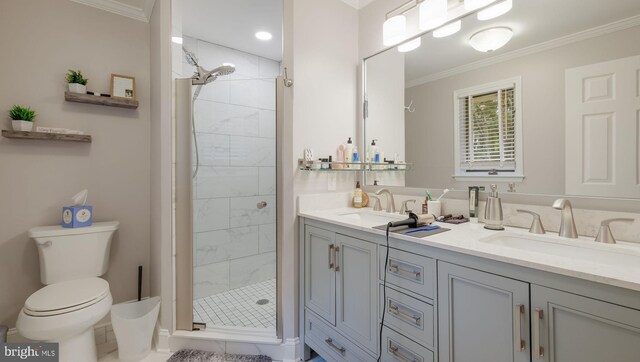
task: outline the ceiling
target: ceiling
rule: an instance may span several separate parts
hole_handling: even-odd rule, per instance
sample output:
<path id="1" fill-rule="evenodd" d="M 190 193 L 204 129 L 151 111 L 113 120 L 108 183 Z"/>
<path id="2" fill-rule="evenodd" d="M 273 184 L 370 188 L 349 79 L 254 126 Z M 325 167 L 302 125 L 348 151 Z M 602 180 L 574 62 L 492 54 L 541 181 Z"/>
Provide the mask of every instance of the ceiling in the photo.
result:
<path id="1" fill-rule="evenodd" d="M 434 75 L 442 74 L 453 68 L 465 66 L 470 63 L 487 61 L 492 58 L 504 57 L 520 49 L 564 37 L 635 16 L 638 17 L 626 23 L 640 25 L 640 0 L 615 0 L 615 7 L 612 1 L 592 0 L 513 0 L 513 8 L 509 13 L 488 21 L 478 21 L 474 15 L 463 18 L 462 29 L 459 33 L 445 38 L 435 39 L 429 34 L 423 35 L 421 47 L 405 55 L 405 74 L 407 83 L 419 84 L 434 78 Z M 492 53 L 481 53 L 468 46 L 468 38 L 477 31 L 494 26 L 505 26 L 514 29 L 514 36 L 506 46 Z"/>
<path id="2" fill-rule="evenodd" d="M 374 1 L 375 0 L 342 0 L 342 1 L 351 6 L 357 9 L 360 9 L 366 6 Z"/>
<path id="3" fill-rule="evenodd" d="M 183 11 L 182 28 L 183 34 L 198 39 L 232 48 L 271 59 L 278 61 L 282 61 L 282 0 L 183 0 Z M 256 31 L 268 31 L 274 36 L 270 41 L 259 41 L 255 36 Z"/>

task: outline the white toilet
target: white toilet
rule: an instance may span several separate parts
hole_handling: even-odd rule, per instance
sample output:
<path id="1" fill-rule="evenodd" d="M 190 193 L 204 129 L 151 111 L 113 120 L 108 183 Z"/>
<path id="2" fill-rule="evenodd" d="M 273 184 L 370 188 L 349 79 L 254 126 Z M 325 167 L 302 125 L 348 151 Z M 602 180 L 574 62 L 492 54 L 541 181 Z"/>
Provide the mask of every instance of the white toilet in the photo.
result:
<path id="1" fill-rule="evenodd" d="M 17 330 L 24 337 L 33 340 L 59 343 L 59 362 L 74 361 L 92 362 L 98 360 L 94 337 L 94 325 L 109 313 L 112 301 L 108 282 L 98 277 L 108 272 L 110 246 L 113 235 L 119 226 L 119 222 L 100 222 L 88 227 L 78 228 L 64 228 L 60 226 L 37 227 L 29 230 L 28 236 L 35 240 L 39 252 L 40 274 L 41 281 L 45 286 L 31 295 L 26 301 L 17 319 Z"/>

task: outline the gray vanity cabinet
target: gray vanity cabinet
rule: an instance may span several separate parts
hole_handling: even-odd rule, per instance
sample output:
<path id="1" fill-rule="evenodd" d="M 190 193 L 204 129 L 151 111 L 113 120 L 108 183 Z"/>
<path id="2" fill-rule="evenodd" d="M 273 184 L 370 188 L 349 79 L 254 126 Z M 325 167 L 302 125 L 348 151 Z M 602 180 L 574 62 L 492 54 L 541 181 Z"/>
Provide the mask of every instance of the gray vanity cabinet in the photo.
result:
<path id="1" fill-rule="evenodd" d="M 443 262 L 438 262 L 438 304 L 439 326 L 439 362 L 530 362 L 529 329 L 529 284 L 527 283 Z"/>
<path id="2" fill-rule="evenodd" d="M 378 349 L 377 320 L 377 244 L 306 225 L 305 233 L 305 307 L 323 319 L 340 333 L 375 355 Z M 332 338 L 330 348 L 344 348 L 345 344 L 340 339 Z"/>
<path id="3" fill-rule="evenodd" d="M 625 362 L 640 361 L 640 311 L 532 284 L 531 291 L 532 355 L 532 361 L 551 362 L 603 362 Z"/>

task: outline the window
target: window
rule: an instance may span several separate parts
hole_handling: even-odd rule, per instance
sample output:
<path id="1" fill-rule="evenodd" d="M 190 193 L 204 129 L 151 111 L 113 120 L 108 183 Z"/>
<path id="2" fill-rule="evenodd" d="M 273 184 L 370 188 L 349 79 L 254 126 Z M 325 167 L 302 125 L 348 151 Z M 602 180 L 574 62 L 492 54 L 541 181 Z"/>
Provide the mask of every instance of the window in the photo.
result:
<path id="1" fill-rule="evenodd" d="M 498 179 L 506 181 L 522 181 L 523 177 L 522 165 L 521 106 L 520 98 L 521 94 L 520 77 L 507 80 L 461 90 L 454 92 L 455 151 L 455 179 L 476 180 Z"/>

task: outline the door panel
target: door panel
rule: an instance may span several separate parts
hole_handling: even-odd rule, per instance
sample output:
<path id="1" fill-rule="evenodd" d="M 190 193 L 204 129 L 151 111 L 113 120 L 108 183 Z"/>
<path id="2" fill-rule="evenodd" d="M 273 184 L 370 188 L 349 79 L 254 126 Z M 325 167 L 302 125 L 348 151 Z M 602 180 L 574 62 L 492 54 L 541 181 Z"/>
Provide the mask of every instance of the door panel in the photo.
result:
<path id="1" fill-rule="evenodd" d="M 335 233 L 326 230 L 315 228 L 310 226 L 306 226 L 305 231 L 305 306 L 310 309 L 330 323 L 335 326 L 335 273 L 333 265 L 334 261 L 335 237 Z"/>
<path id="2" fill-rule="evenodd" d="M 353 338 L 364 347 L 375 353 L 378 349 L 377 306 L 377 276 L 376 269 L 377 263 L 376 244 L 338 234 L 335 239 L 339 248 L 336 253 L 337 299 L 338 316 L 337 321 L 337 326 L 340 331 Z"/>
<path id="3" fill-rule="evenodd" d="M 526 362 L 530 361 L 529 334 L 529 287 L 526 283 L 438 261 L 439 360 L 449 362 Z"/>
<path id="4" fill-rule="evenodd" d="M 640 361 L 640 311 L 635 310 L 535 285 L 531 285 L 532 306 L 543 311 L 540 319 L 536 313 L 532 313 L 532 323 L 540 327 L 540 344 L 542 355 L 539 358 L 534 345 L 532 361 L 572 362 L 633 361 Z"/>

